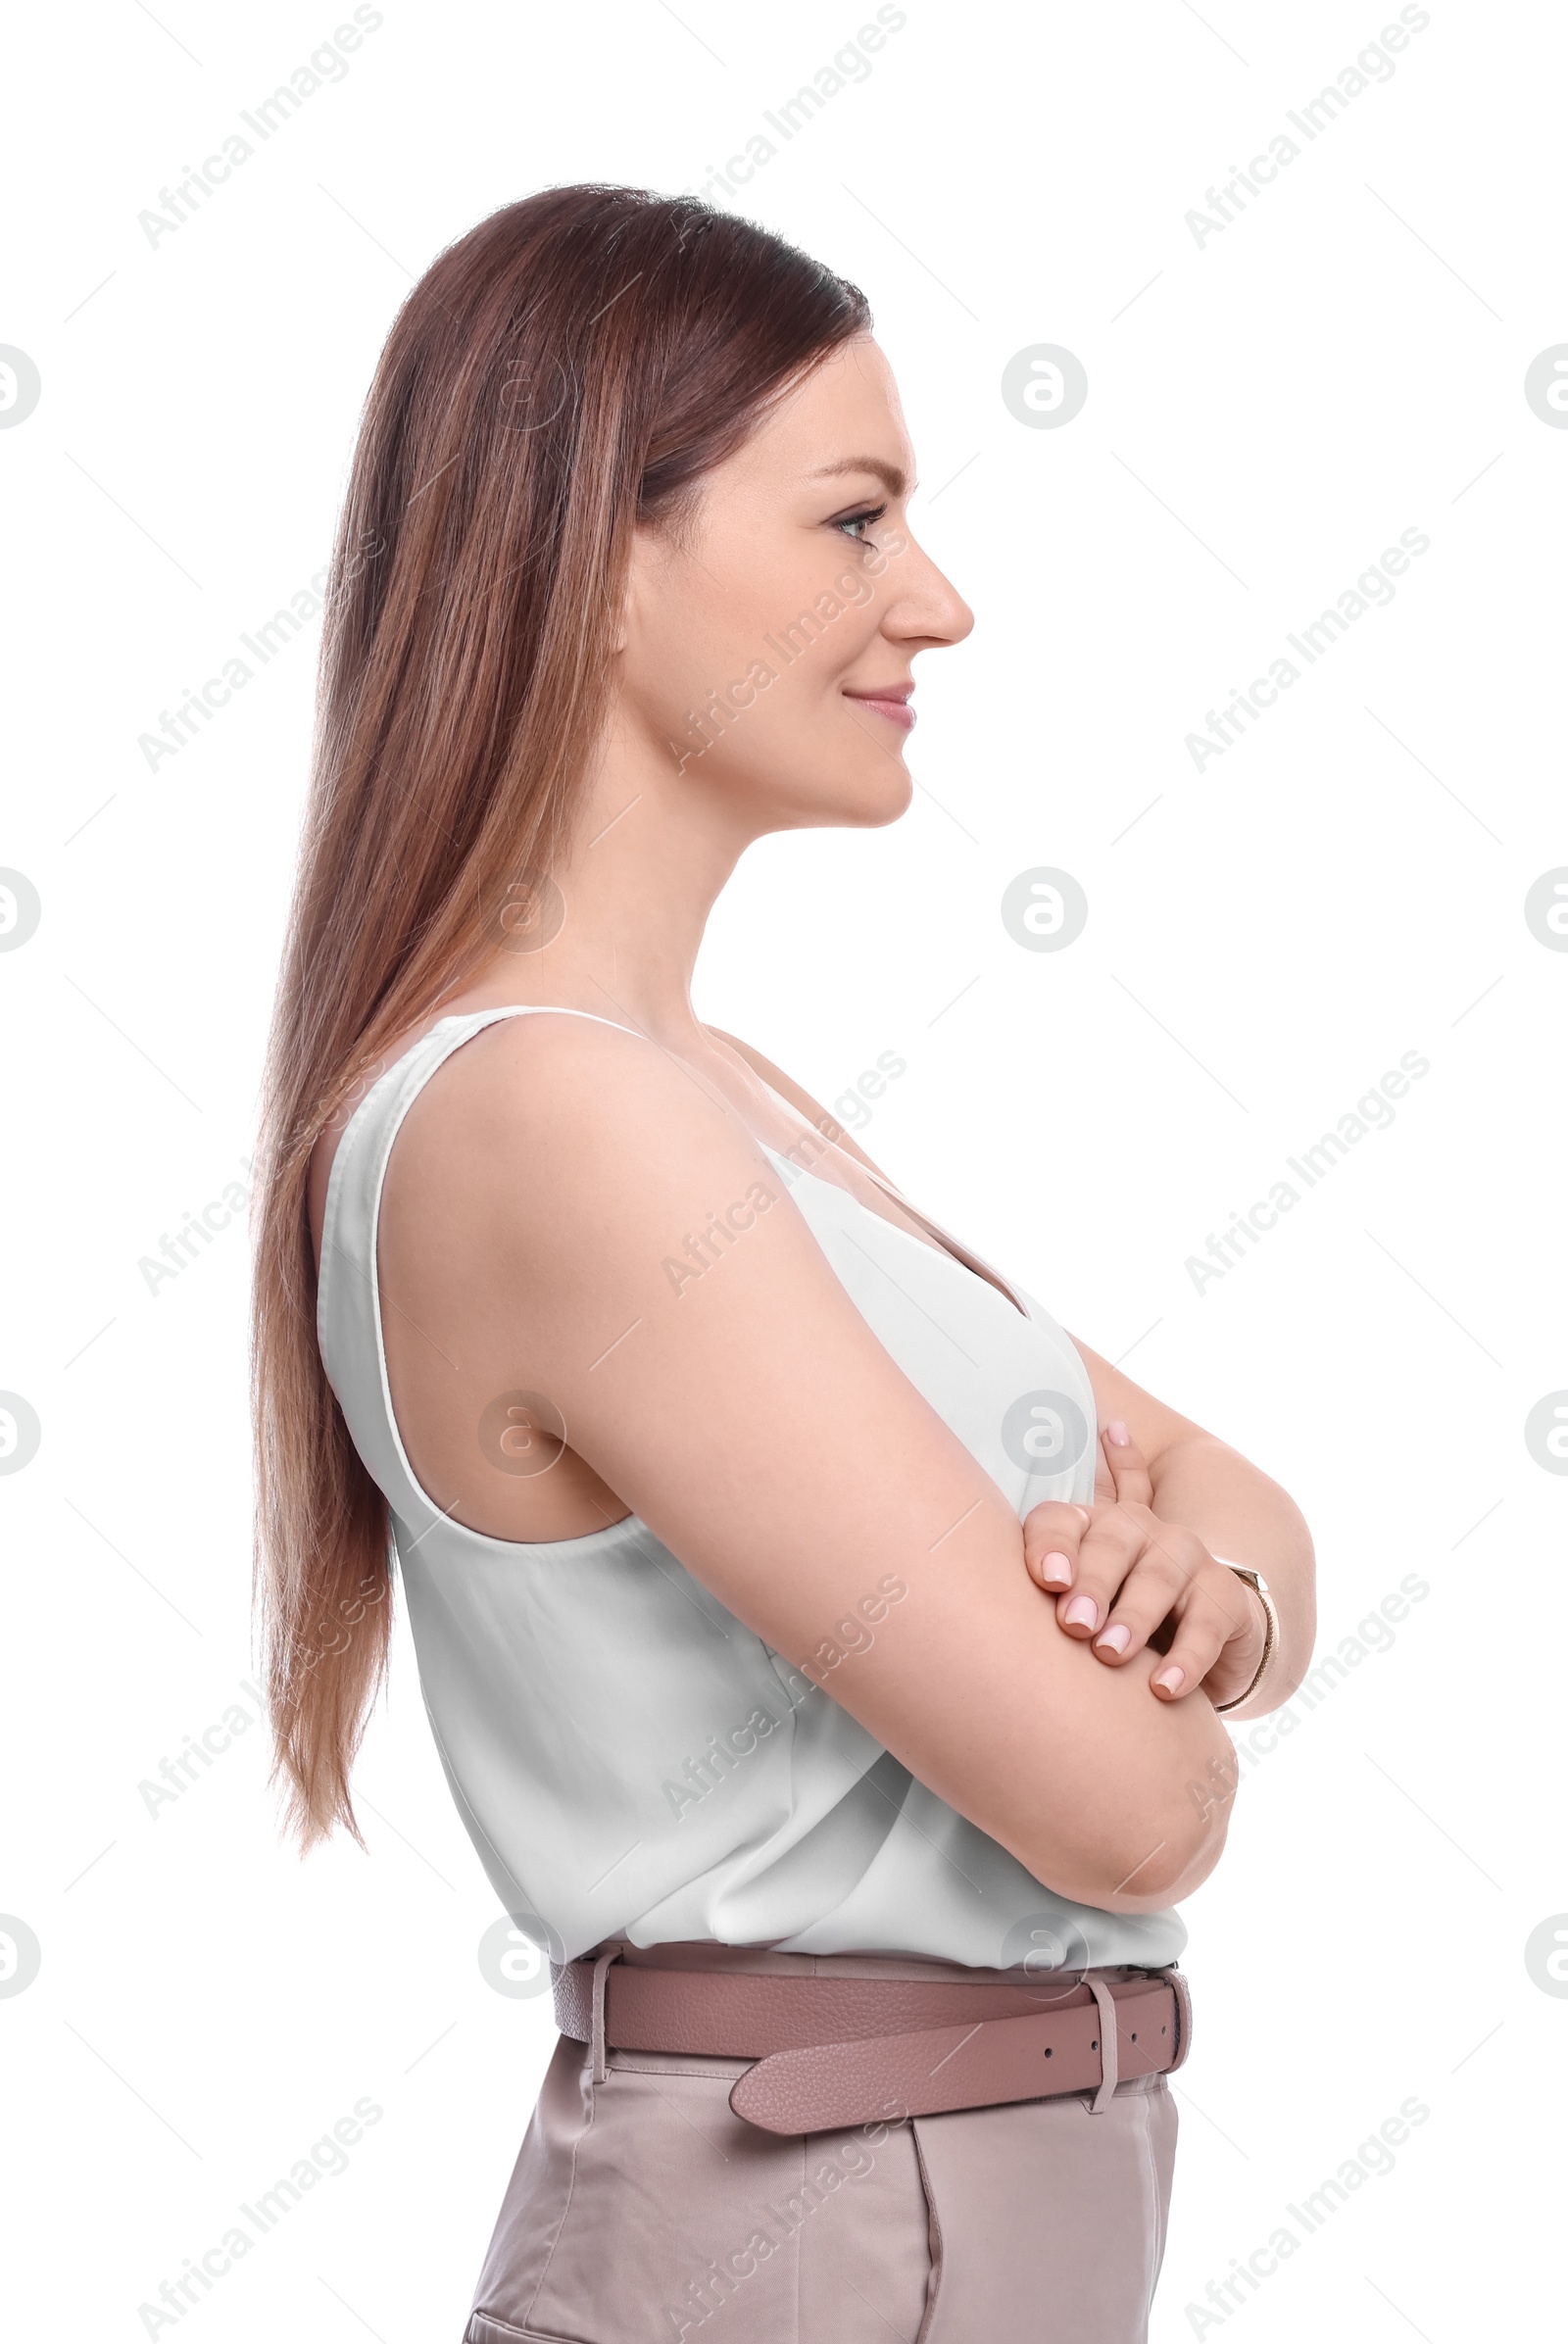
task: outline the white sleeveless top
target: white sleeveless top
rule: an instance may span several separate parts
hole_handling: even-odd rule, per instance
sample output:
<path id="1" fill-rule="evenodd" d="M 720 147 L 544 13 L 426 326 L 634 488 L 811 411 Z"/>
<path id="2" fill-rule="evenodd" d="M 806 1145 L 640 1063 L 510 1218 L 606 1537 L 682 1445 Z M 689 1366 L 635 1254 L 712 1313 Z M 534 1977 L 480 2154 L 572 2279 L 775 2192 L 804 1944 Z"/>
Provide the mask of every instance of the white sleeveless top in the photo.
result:
<path id="1" fill-rule="evenodd" d="M 359 1453 L 386 1498 L 428 1717 L 452 1792 L 501 1904 L 559 1962 L 620 1933 L 637 1945 L 696 1939 L 804 1953 L 858 1952 L 925 1956 L 978 1966 L 1169 1964 L 1187 1942 L 1177 1912 L 1117 1916 L 1054 1895 L 1000 1845 L 924 1787 L 851 1716 L 729 1612 L 634 1515 L 575 1538 L 522 1544 L 487 1537 L 441 1512 L 417 1486 L 394 1419 L 382 1338 L 375 1237 L 384 1173 L 404 1114 L 437 1068 L 475 1034 L 534 1004 L 447 1017 L 382 1074 L 355 1111 L 335 1153 L 326 1204 L 317 1324 L 324 1364 Z M 1020 1518 L 1042 1498 L 1092 1498 L 1097 1412 L 1086 1370 L 1069 1338 L 1042 1306 L 1014 1287 L 1020 1310 L 981 1275 L 886 1219 L 840 1187 L 764 1149 L 852 1300 L 910 1382 L 1003 1489 Z"/>

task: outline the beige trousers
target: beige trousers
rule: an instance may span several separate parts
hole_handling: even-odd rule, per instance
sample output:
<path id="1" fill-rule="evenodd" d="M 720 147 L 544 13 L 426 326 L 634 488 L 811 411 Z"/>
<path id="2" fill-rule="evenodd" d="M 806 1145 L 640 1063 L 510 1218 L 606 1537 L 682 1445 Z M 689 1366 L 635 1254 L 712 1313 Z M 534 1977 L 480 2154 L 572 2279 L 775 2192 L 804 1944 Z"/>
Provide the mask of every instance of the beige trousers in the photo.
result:
<path id="1" fill-rule="evenodd" d="M 1175 2101 L 1162 2075 L 1122 2084 L 1098 2116 L 1087 2093 L 789 2137 L 764 2133 L 732 2114 L 727 2093 L 748 2061 L 611 2050 L 607 2080 L 595 2085 L 590 2048 L 563 2035 L 549 2069 L 492 2237 L 463 2344 L 1143 2344 L 1165 2239 L 1177 2124 Z M 971 1979 L 979 1974 L 956 1965 L 875 1962 L 876 1973 Z M 780 1965 L 780 1956 L 727 1955 L 725 1968 Z M 860 1958 L 847 1955 L 812 1967 L 854 1970 Z"/>

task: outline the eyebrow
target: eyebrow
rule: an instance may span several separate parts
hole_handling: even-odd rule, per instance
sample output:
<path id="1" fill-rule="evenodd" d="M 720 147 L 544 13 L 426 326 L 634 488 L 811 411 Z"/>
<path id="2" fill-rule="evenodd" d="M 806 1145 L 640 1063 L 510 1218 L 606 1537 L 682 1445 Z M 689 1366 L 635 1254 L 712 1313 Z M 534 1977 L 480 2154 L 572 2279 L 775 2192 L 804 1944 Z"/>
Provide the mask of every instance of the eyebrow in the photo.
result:
<path id="1" fill-rule="evenodd" d="M 877 457 L 859 456 L 846 459 L 822 467 L 808 477 L 825 478 L 847 473 L 867 472 L 880 479 L 892 497 L 900 500 L 909 494 L 912 486 L 902 468 Z"/>

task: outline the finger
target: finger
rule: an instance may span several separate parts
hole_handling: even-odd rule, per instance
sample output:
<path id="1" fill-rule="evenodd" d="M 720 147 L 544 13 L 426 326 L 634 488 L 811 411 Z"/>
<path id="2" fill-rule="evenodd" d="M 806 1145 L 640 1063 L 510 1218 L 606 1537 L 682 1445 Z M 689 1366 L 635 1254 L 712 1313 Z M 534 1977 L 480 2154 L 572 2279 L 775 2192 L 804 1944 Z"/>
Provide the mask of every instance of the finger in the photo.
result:
<path id="1" fill-rule="evenodd" d="M 1136 1557 L 1092 1639 L 1096 1656 L 1111 1666 L 1122 1666 L 1147 1646 L 1181 1603 L 1190 1578 L 1181 1558 L 1160 1541 L 1150 1541 Z"/>
<path id="2" fill-rule="evenodd" d="M 1074 1582 L 1080 1538 L 1092 1518 L 1087 1508 L 1062 1501 L 1042 1501 L 1023 1519 L 1024 1558 L 1031 1577 L 1047 1591 L 1055 1592 L 1070 1588 Z"/>
<path id="3" fill-rule="evenodd" d="M 1066 1633 L 1084 1640 L 1101 1631 L 1147 1535 L 1133 1519 L 1113 1508 L 1096 1513 L 1087 1531 L 1080 1538 L 1072 1590 L 1057 1599 L 1057 1620 Z"/>
<path id="4" fill-rule="evenodd" d="M 1195 1626 L 1180 1632 L 1151 1680 L 1151 1688 L 1161 1700 L 1178 1700 L 1197 1688 L 1218 1658 L 1225 1638 L 1212 1629 Z"/>
<path id="5" fill-rule="evenodd" d="M 1151 1679 L 1151 1688 L 1160 1699 L 1180 1699 L 1197 1687 L 1214 1666 L 1225 1646 L 1251 1628 L 1245 1591 L 1238 1583 L 1236 1592 L 1243 1599 L 1240 1614 L 1229 1589 L 1206 1585 L 1212 1573 L 1200 1573 L 1180 1605 L 1176 1631 L 1169 1649 Z M 1224 1578 L 1235 1579 L 1220 1566 Z"/>
<path id="6" fill-rule="evenodd" d="M 1117 1504 L 1152 1505 L 1153 1494 L 1152 1480 L 1147 1462 L 1124 1421 L 1114 1417 L 1104 1426 L 1102 1445 L 1113 1483 Z"/>

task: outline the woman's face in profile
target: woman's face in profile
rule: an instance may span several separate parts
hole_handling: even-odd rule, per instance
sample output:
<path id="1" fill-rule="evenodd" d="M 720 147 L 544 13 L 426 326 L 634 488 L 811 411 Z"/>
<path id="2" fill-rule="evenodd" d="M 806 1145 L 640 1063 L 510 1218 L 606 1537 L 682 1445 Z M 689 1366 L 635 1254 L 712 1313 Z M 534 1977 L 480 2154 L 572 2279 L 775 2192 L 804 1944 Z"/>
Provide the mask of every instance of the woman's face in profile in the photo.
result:
<path id="1" fill-rule="evenodd" d="M 619 724 L 624 742 L 668 759 L 672 777 L 726 800 L 747 831 L 812 825 L 878 825 L 898 818 L 912 793 L 903 755 L 913 712 L 907 706 L 916 652 L 962 640 L 974 623 L 968 607 L 914 542 L 906 515 L 915 466 L 890 367 L 876 342 L 864 336 L 834 350 L 769 415 L 732 457 L 707 476 L 694 509 L 673 530 L 640 527 L 635 534 L 620 669 Z"/>

